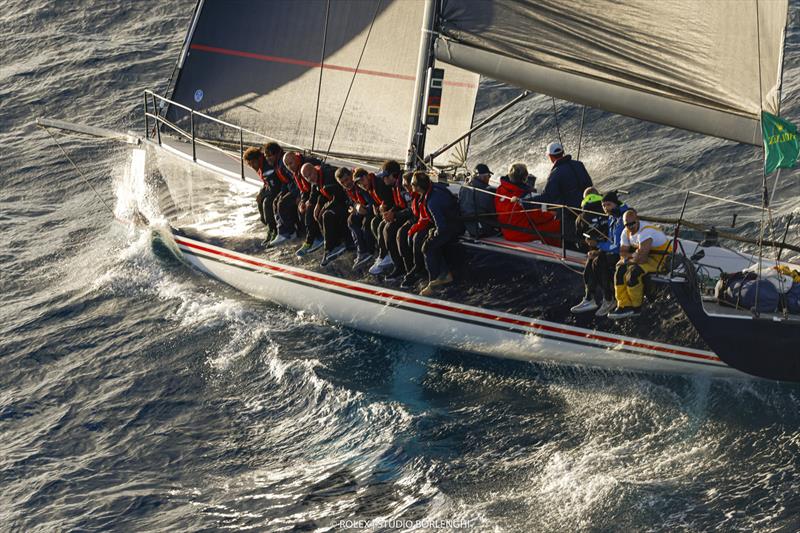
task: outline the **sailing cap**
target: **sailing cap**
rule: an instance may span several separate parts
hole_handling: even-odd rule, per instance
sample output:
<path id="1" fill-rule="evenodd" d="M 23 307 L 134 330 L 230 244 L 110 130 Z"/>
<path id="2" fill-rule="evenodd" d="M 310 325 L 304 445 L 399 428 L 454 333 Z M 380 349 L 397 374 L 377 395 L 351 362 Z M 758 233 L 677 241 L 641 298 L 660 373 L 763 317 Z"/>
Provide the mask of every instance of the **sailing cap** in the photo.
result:
<path id="1" fill-rule="evenodd" d="M 486 164 L 481 163 L 481 164 L 476 165 L 475 170 L 474 168 L 474 173 L 478 175 L 485 175 L 487 174 L 492 175 L 493 173 Z"/>
<path id="2" fill-rule="evenodd" d="M 552 156 L 561 155 L 565 152 L 564 151 L 562 144 L 558 142 L 551 142 L 547 147 L 547 153 Z"/>

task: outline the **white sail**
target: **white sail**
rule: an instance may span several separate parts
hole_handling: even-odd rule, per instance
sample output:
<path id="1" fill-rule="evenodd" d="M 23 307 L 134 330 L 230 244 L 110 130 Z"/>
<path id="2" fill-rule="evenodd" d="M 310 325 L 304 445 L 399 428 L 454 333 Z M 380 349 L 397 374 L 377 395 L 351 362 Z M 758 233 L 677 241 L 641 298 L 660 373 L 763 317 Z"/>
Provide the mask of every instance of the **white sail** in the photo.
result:
<path id="1" fill-rule="evenodd" d="M 304 0 L 300 2 L 277 0 L 204 0 L 188 49 L 172 98 L 185 105 L 297 146 L 342 154 L 406 160 L 423 12 L 423 0 Z M 445 143 L 470 127 L 479 75 L 447 66 L 440 124 L 430 129 L 430 146 Z M 170 109 L 173 120 L 185 120 L 178 108 Z"/>
<path id="2" fill-rule="evenodd" d="M 645 120 L 746 143 L 761 144 L 760 111 L 779 114 L 783 46 L 788 7 L 787 0 L 628 0 L 624 2 L 597 0 L 566 3 L 561 0 L 444 0 L 436 51 L 438 59 L 487 76 L 545 94 Z"/>

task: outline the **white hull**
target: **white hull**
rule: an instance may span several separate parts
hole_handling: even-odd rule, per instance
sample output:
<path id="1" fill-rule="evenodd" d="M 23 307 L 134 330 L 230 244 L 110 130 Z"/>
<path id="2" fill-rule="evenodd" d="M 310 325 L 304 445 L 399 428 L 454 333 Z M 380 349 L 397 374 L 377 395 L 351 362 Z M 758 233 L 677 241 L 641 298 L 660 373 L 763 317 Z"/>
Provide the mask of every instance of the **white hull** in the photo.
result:
<path id="1" fill-rule="evenodd" d="M 294 309 L 307 311 L 337 323 L 371 333 L 503 358 L 640 371 L 738 377 L 751 377 L 726 365 L 712 352 L 672 345 L 479 308 L 347 280 L 258 258 L 174 234 L 177 248 L 186 261 L 200 270 L 252 296 Z M 194 164 L 186 144 L 166 140 L 162 146 L 150 144 L 160 153 L 188 163 L 190 169 L 200 167 L 212 175 L 213 179 L 256 191 L 260 186 L 258 178 L 247 168 L 245 181 L 230 158 L 206 149 Z M 561 249 L 541 243 L 510 243 L 500 238 L 463 241 L 466 246 L 582 268 L 584 255 L 569 250 L 564 258 Z M 173 198 L 189 205 L 191 210 L 203 205 L 193 199 L 204 178 L 191 172 L 185 179 L 173 176 L 167 181 Z M 706 249 L 713 262 L 730 267 L 749 264 L 748 258 L 730 250 Z M 685 241 L 692 252 L 697 243 Z"/>
<path id="2" fill-rule="evenodd" d="M 638 339 L 468 306 L 346 280 L 257 258 L 176 235 L 175 242 L 185 260 L 202 271 L 250 295 L 294 309 L 306 311 L 343 325 L 371 333 L 503 358 L 642 371 L 737 377 L 748 377 L 726 365 L 710 352 Z"/>

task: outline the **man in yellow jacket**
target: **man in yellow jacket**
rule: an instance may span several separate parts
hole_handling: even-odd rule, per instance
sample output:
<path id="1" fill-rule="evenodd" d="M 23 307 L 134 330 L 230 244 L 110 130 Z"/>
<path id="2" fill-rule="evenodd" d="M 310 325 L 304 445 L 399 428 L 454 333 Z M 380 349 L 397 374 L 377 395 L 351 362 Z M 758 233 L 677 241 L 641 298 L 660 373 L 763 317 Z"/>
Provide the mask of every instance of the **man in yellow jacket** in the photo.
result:
<path id="1" fill-rule="evenodd" d="M 638 315 L 642 305 L 644 293 L 644 276 L 650 273 L 663 271 L 667 264 L 666 255 L 671 252 L 671 241 L 657 226 L 640 220 L 637 213 L 634 209 L 630 209 L 623 215 L 624 229 L 621 236 L 620 251 L 620 258 L 615 271 L 615 295 L 617 303 L 617 308 L 607 316 L 616 320 Z"/>

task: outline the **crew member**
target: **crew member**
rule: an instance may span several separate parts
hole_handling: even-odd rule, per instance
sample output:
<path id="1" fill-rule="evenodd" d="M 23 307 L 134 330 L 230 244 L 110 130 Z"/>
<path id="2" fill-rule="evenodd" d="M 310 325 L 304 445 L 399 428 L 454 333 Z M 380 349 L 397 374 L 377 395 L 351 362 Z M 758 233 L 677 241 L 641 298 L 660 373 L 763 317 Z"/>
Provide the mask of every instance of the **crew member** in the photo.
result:
<path id="1" fill-rule="evenodd" d="M 399 230 L 397 235 L 398 247 L 404 263 L 406 273 L 400 285 L 403 289 L 411 289 L 425 276 L 426 270 L 424 254 L 422 248 L 431 226 L 431 220 L 425 207 L 425 197 L 414 189 L 412 181 L 414 175 L 424 174 L 424 171 L 406 172 L 403 177 L 403 186 L 411 196 L 410 207 L 414 217 L 405 223 Z"/>
<path id="2" fill-rule="evenodd" d="M 335 169 L 329 165 L 306 162 L 301 167 L 300 176 L 309 186 L 308 198 L 306 202 L 304 211 L 307 229 L 312 226 L 317 228 L 318 234 L 307 233 L 306 241 L 295 253 L 297 257 L 302 257 L 324 246 L 326 252 L 330 252 L 341 244 L 346 230 L 346 196 L 344 192 L 335 180 Z M 329 222 L 328 235 L 326 239 L 323 226 L 326 218 Z M 323 218 L 323 211 L 327 213 Z"/>
<path id="3" fill-rule="evenodd" d="M 385 277 L 386 282 L 399 282 L 406 274 L 405 263 L 402 256 L 398 242 L 405 237 L 400 236 L 402 227 L 409 228 L 406 223 L 413 219 L 413 212 L 411 208 L 412 198 L 411 193 L 403 186 L 403 176 L 399 162 L 388 162 L 396 164 L 388 164 L 383 177 L 385 184 L 391 188 L 394 206 L 392 210 L 384 212 L 384 224 L 382 230 L 382 236 L 392 261 L 393 267 Z M 410 183 L 412 173 L 408 172 L 406 177 Z"/>
<path id="4" fill-rule="evenodd" d="M 267 227 L 267 234 L 264 244 L 268 246 L 278 233 L 273 204 L 275 198 L 280 191 L 280 186 L 273 168 L 268 162 L 263 150 L 256 147 L 249 147 L 243 154 L 243 160 L 249 167 L 256 171 L 262 182 L 262 187 L 256 197 L 257 205 L 261 222 Z"/>
<path id="5" fill-rule="evenodd" d="M 582 162 L 572 159 L 571 155 L 565 154 L 563 146 L 558 141 L 548 144 L 547 155 L 553 165 L 542 193 L 533 197 L 534 201 L 560 205 L 575 208 L 579 208 L 582 198 L 582 193 L 586 188 L 594 186 L 592 181 Z M 562 224 L 567 224 L 564 228 L 568 246 L 577 249 L 578 237 L 575 233 L 575 214 L 567 208 L 557 210 Z"/>
<path id="6" fill-rule="evenodd" d="M 340 186 L 344 189 L 349 201 L 349 212 L 347 224 L 356 247 L 357 254 L 352 268 L 356 270 L 366 265 L 372 259 L 375 246 L 375 240 L 371 230 L 371 222 L 374 216 L 373 209 L 374 200 L 369 193 L 355 184 L 353 171 L 346 167 L 341 167 L 336 172 L 335 176 Z M 367 171 L 362 169 L 355 169 L 362 171 L 365 176 Z"/>
<path id="7" fill-rule="evenodd" d="M 386 229 L 389 224 L 395 220 L 395 215 L 401 210 L 406 208 L 405 204 L 395 207 L 395 201 L 397 197 L 395 186 L 401 179 L 402 169 L 397 161 L 385 161 L 381 166 L 379 173 L 372 178 L 368 177 L 368 185 L 370 194 L 380 202 L 377 208 L 376 219 L 371 223 L 378 245 L 378 253 L 375 261 L 368 271 L 373 275 L 380 275 L 394 268 L 393 258 L 390 253 Z M 392 230 L 392 236 L 396 238 L 396 230 L 399 225 L 393 225 Z"/>
<path id="8" fill-rule="evenodd" d="M 621 203 L 616 191 L 611 191 L 601 198 L 602 209 L 607 216 L 607 235 L 599 240 L 594 232 L 585 233 L 586 239 L 586 244 L 589 249 L 583 275 L 585 288 L 585 297 L 580 303 L 571 308 L 572 313 L 578 314 L 596 311 L 595 316 L 607 316 L 615 307 L 614 292 L 614 271 L 619 258 L 619 253 L 622 233 L 624 228 L 623 215 L 629 209 L 627 205 Z M 599 288 L 602 294 L 602 304 L 598 306 L 596 302 L 596 294 Z"/>
<path id="9" fill-rule="evenodd" d="M 622 233 L 620 243 L 620 257 L 615 273 L 615 294 L 617 302 L 617 308 L 607 316 L 615 320 L 637 315 L 640 311 L 644 293 L 644 276 L 650 273 L 662 271 L 666 265 L 666 256 L 671 250 L 671 243 L 667 236 L 658 228 L 654 225 L 641 221 L 634 209 L 629 209 L 622 215 L 625 228 Z"/>
<path id="10" fill-rule="evenodd" d="M 429 284 L 419 293 L 424 296 L 430 296 L 443 286 L 452 282 L 453 278 L 444 256 L 444 247 L 448 244 L 453 242 L 464 232 L 464 227 L 459 215 L 457 198 L 449 192 L 447 185 L 443 183 L 433 183 L 428 175 L 424 172 L 415 174 L 412 178 L 412 185 L 415 191 L 424 197 L 423 205 L 432 222 L 430 231 L 422 247 L 429 278 Z"/>
<path id="11" fill-rule="evenodd" d="M 581 240 L 581 237 L 588 238 L 586 235 L 590 235 L 593 240 L 602 240 L 606 237 L 608 229 L 608 217 L 604 212 L 602 208 L 602 201 L 603 197 L 595 187 L 589 187 L 584 191 L 581 203 L 581 210 L 576 219 L 575 226 L 575 233 L 578 237 L 579 241 L 579 250 L 585 252 L 590 249 L 586 247 L 585 240 Z"/>
<path id="12" fill-rule="evenodd" d="M 358 187 L 368 193 L 373 200 L 373 216 L 370 223 L 370 227 L 375 243 L 375 248 L 376 264 L 379 264 L 377 259 L 381 259 L 383 263 L 384 257 L 389 257 L 385 265 L 381 264 L 381 268 L 387 268 L 390 264 L 391 258 L 388 254 L 388 249 L 382 248 L 380 243 L 381 225 L 383 218 L 381 212 L 384 204 L 393 205 L 392 190 L 386 186 L 382 179 L 378 179 L 374 174 L 362 168 L 356 168 L 354 171 L 354 178 Z"/>
<path id="13" fill-rule="evenodd" d="M 489 193 L 494 193 L 495 189 L 489 186 L 490 179 L 493 174 L 486 164 L 481 163 L 476 166 L 472 177 L 468 184 L 459 190 L 459 205 L 462 216 L 466 219 L 464 223 L 467 232 L 474 238 L 488 237 L 497 234 L 495 216 L 495 205 L 494 196 Z"/>
<path id="14" fill-rule="evenodd" d="M 274 175 L 279 186 L 273 201 L 273 210 L 276 223 L 276 234 L 269 246 L 274 246 L 303 232 L 303 228 L 298 219 L 297 212 L 297 201 L 299 193 L 291 172 L 283 161 L 284 151 L 277 142 L 270 142 L 265 147 L 265 156 L 269 165 L 274 169 Z"/>
<path id="15" fill-rule="evenodd" d="M 532 195 L 535 190 L 526 166 L 520 163 L 514 163 L 509 169 L 508 175 L 502 177 L 494 199 L 498 222 L 501 224 L 501 231 L 504 238 L 511 241 L 524 242 L 543 239 L 548 244 L 559 246 L 560 225 L 555 214 L 549 211 L 542 211 L 538 205 L 530 202 Z"/>

